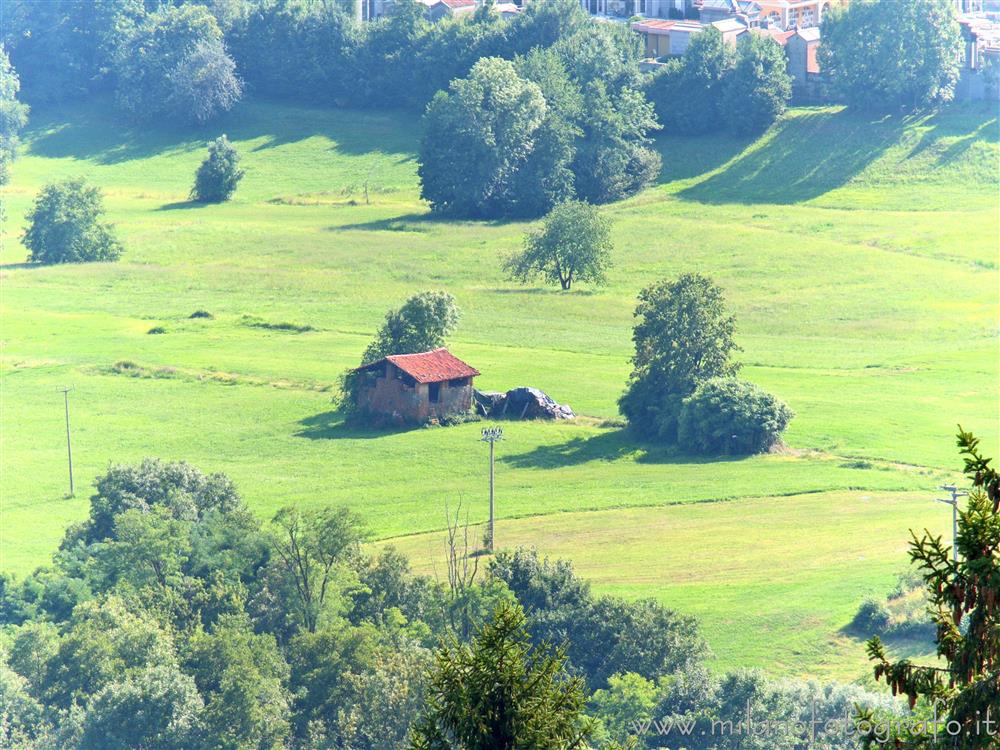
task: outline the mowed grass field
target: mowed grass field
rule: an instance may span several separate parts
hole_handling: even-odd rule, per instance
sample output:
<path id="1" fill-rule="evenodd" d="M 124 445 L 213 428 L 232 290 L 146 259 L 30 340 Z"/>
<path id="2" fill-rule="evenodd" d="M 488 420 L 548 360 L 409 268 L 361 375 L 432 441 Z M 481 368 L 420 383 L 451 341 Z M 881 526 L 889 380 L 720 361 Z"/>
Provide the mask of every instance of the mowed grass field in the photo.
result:
<path id="1" fill-rule="evenodd" d="M 496 469 L 500 530 L 504 543 L 532 543 L 546 554 L 571 557 L 599 590 L 652 597 L 702 618 L 720 668 L 751 663 L 782 673 L 855 676 L 863 669 L 863 647 L 842 632 L 865 592 L 883 593 L 903 566 L 909 527 L 947 530 L 948 515 L 932 501 L 935 486 L 956 477 L 955 424 L 974 429 L 998 452 L 998 243 L 1000 239 L 997 119 L 988 108 L 959 108 L 920 117 L 859 117 L 835 108 L 792 110 L 761 139 L 662 137 L 664 169 L 660 184 L 605 211 L 614 220 L 615 262 L 607 288 L 561 291 L 513 284 L 502 276 L 499 259 L 518 248 L 529 223 L 448 221 L 431 215 L 420 199 L 415 160 L 420 121 L 405 114 L 317 110 L 250 102 L 210 128 L 185 132 L 131 129 L 95 106 L 34 112 L 12 183 L 5 188 L 2 264 L 2 418 L 0 570 L 24 574 L 50 557 L 67 525 L 85 516 L 90 480 L 112 463 L 159 455 L 229 474 L 263 519 L 285 504 L 347 504 L 364 516 L 378 539 L 400 544 L 424 571 L 444 564 L 433 534 L 460 500 L 474 523 L 486 518 L 486 455 L 477 424 L 390 433 L 344 427 L 333 403 L 339 372 L 355 363 L 387 310 L 423 288 L 454 293 L 464 314 L 450 349 L 482 371 L 480 388 L 536 385 L 583 416 L 571 424 L 507 423 Z M 786 400 L 796 412 L 782 453 L 738 460 L 691 459 L 635 442 L 613 422 L 628 372 L 635 296 L 645 284 L 686 271 L 706 272 L 723 286 L 737 321 L 745 376 Z M 45 182 L 81 174 L 100 187 L 127 252 L 119 263 L 40 268 L 26 265 L 20 234 L 33 197 Z M 207 141 L 223 131 L 238 145 L 247 174 L 234 200 L 222 206 L 193 206 L 186 197 Z M 70 385 L 77 497 L 68 499 L 62 388 Z M 302 333 L 251 325 L 254 319 L 313 327 Z M 215 319 L 190 319 L 195 310 L 208 310 Z"/>

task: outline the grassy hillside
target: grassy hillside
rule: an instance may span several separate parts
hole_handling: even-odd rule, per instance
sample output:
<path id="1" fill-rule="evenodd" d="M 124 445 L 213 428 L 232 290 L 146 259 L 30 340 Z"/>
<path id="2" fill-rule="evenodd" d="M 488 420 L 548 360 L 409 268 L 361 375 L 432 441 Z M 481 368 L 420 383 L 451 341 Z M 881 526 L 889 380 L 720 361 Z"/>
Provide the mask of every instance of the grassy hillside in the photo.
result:
<path id="1" fill-rule="evenodd" d="M 909 525 L 948 525 L 928 493 L 959 466 L 951 443 L 956 421 L 983 433 L 987 446 L 997 447 L 998 279 L 997 123 L 994 114 L 970 108 L 921 118 L 868 120 L 834 109 L 795 109 L 756 143 L 724 137 L 660 140 L 665 166 L 661 184 L 606 211 L 615 221 L 616 260 L 606 289 L 523 288 L 503 279 L 498 258 L 518 247 L 527 224 L 440 221 L 419 199 L 414 153 L 419 123 L 400 114 L 307 110 L 249 102 L 209 129 L 184 133 L 130 130 L 95 107 L 34 113 L 22 158 L 6 191 L 2 262 L 2 506 L 0 569 L 24 573 L 47 559 L 67 525 L 85 514 L 88 482 L 109 463 L 157 455 L 228 473 L 263 518 L 285 503 L 347 503 L 364 514 L 380 538 L 434 531 L 444 525 L 444 504 L 462 498 L 474 521 L 484 518 L 485 449 L 477 440 L 479 425 L 378 434 L 344 428 L 330 401 L 338 373 L 355 362 L 387 309 L 421 288 L 443 288 L 455 294 L 465 314 L 451 349 L 482 370 L 481 388 L 538 385 L 585 416 L 573 424 L 509 424 L 498 468 L 499 515 L 546 550 L 543 515 L 575 519 L 582 541 L 552 548 L 570 555 L 603 587 L 654 597 L 704 615 L 721 664 L 768 663 L 766 648 L 725 612 L 823 539 L 847 567 L 817 565 L 806 589 L 782 588 L 781 606 L 804 615 L 770 621 L 804 645 L 772 667 L 789 672 L 838 671 L 833 657 L 856 652 L 856 661 L 838 662 L 841 674 L 860 670 L 861 647 L 843 648 L 838 632 L 867 588 L 881 590 L 906 562 L 901 545 Z M 697 269 L 722 283 L 738 321 L 746 376 L 785 399 L 796 410 L 784 453 L 743 460 L 697 461 L 638 444 L 610 425 L 628 370 L 632 313 L 637 290 L 661 277 Z M 784 496 L 802 530 L 768 562 L 732 554 L 729 599 L 645 575 L 684 566 L 697 534 L 661 549 L 655 537 L 637 545 L 651 562 L 601 575 L 604 564 L 582 535 L 599 517 L 582 511 L 671 507 L 671 515 L 725 508 L 738 529 L 772 498 Z M 27 267 L 19 240 L 24 214 L 42 183 L 80 174 L 101 186 L 127 252 L 120 263 L 56 268 Z M 191 205 L 186 196 L 208 139 L 225 131 L 243 154 L 247 175 L 233 202 L 220 206 Z M 828 532 L 806 499 L 882 497 Z M 70 385 L 78 496 L 67 499 L 62 385 Z M 857 540 L 870 538 L 883 552 L 877 565 L 856 558 Z M 303 333 L 255 327 L 247 317 L 312 326 Z M 689 504 L 722 498 L 741 502 L 705 506 Z M 215 319 L 189 319 L 200 308 Z"/>

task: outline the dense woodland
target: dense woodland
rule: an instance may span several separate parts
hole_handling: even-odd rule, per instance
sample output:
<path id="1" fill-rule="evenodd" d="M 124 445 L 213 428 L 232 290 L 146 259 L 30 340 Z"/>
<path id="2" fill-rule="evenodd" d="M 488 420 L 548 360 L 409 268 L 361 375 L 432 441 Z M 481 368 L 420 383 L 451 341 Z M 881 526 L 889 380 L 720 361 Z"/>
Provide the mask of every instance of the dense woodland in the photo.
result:
<path id="1" fill-rule="evenodd" d="M 284 508 L 265 523 L 251 513 L 228 477 L 150 458 L 138 465 L 114 465 L 94 480 L 88 518 L 69 529 L 51 563 L 22 579 L 0 575 L 0 746 L 18 750 L 348 749 L 357 750 L 617 747 L 676 748 L 664 726 L 740 721 L 747 707 L 787 726 L 776 734 L 684 737 L 687 750 L 802 748 L 797 722 L 837 720 L 860 713 L 886 719 L 908 711 L 881 686 L 775 680 L 753 669 L 714 675 L 697 621 L 656 602 L 595 595 L 569 564 L 523 548 L 483 556 L 458 504 L 442 511 L 451 541 L 441 552 L 442 581 L 414 575 L 398 552 L 368 544 L 370 534 L 350 510 Z M 548 275 L 545 242 L 585 225 L 600 252 L 608 232 L 590 207 L 632 195 L 653 181 L 661 166 L 647 139 L 662 125 L 691 133 L 721 127 L 760 133 L 780 115 L 792 95 L 778 47 L 756 36 L 732 49 L 708 31 L 654 77 L 639 73 L 639 41 L 626 26 L 591 22 L 574 0 L 545 0 L 506 22 L 485 5 L 471 19 L 430 24 L 413 0 L 397 0 L 392 17 L 361 25 L 338 3 L 270 0 L 217 0 L 206 4 L 103 0 L 92 2 L 8 2 L 0 61 L 0 174 L 5 182 L 30 110 L 96 97 L 128 122 L 180 128 L 210 121 L 248 95 L 334 107 L 404 108 L 424 113 L 420 171 L 423 196 L 435 210 L 465 217 L 550 216 L 509 267 L 513 276 Z M 653 285 L 640 295 L 634 367 L 620 406 L 634 430 L 648 439 L 699 446 L 706 452 L 747 453 L 770 449 L 792 416 L 784 403 L 735 377 L 733 323 L 712 280 L 690 274 Z M 996 705 L 996 553 L 996 476 L 963 432 L 970 475 L 982 488 L 962 542 L 969 565 L 949 567 L 939 539 L 917 547 L 914 558 L 927 564 L 943 657 L 961 662 L 963 687 L 890 661 L 876 640 L 869 646 L 883 677 L 923 712 L 934 698 L 948 700 L 965 722 L 973 709 Z M 44 189 L 33 212 L 32 262 L 114 260 L 122 250 L 100 219 L 100 194 L 80 181 Z M 955 77 L 957 32 L 947 4 L 924 0 L 900 5 L 940 12 L 940 24 L 918 40 L 935 55 L 901 55 L 891 77 L 869 65 L 884 87 L 878 106 L 947 101 Z M 392 312 L 362 360 L 439 343 L 459 319 L 449 296 L 424 294 Z M 856 106 L 872 106 L 865 69 L 839 73 L 854 43 L 850 24 L 916 23 L 912 10 L 864 17 L 865 3 L 830 21 L 831 94 Z M 220 133 L 195 180 L 192 200 L 224 201 L 239 187 L 238 156 Z M 75 216 L 72 257 L 48 258 L 45 248 L 70 245 L 45 216 Z M 857 748 L 859 738 L 837 730 L 819 733 L 811 748 Z M 599 282 L 604 265 L 595 255 L 580 279 Z M 431 334 L 409 324 L 424 315 L 435 319 Z M 728 420 L 754 425 L 738 437 Z M 958 627 L 968 611 L 973 630 Z"/>

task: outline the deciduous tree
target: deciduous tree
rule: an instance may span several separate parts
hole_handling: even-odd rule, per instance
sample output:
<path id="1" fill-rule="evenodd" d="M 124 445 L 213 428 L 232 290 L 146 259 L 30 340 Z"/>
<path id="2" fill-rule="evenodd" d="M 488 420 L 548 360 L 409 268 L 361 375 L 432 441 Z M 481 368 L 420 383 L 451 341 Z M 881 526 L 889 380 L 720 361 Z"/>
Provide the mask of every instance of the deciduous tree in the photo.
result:
<path id="1" fill-rule="evenodd" d="M 120 257 L 122 249 L 111 224 L 100 222 L 104 209 L 101 193 L 97 187 L 88 186 L 81 178 L 46 185 L 40 192 L 27 216 L 28 225 L 22 238 L 31 262 L 46 264 L 115 260 Z"/>
<path id="2" fill-rule="evenodd" d="M 569 290 L 574 281 L 603 285 L 606 281 L 606 271 L 610 264 L 612 245 L 610 234 L 610 221 L 601 215 L 597 208 L 585 203 L 572 201 L 559 205 L 547 215 L 541 228 L 526 235 L 522 252 L 509 258 L 505 264 L 509 277 L 526 282 L 537 275 L 552 283 L 558 283 L 563 290 Z"/>
<path id="3" fill-rule="evenodd" d="M 735 319 L 727 313 L 722 289 L 710 279 L 699 274 L 687 273 L 672 281 L 662 281 L 646 288 L 640 293 L 635 315 L 639 320 L 633 331 L 634 344 L 633 369 L 626 392 L 619 400 L 619 406 L 633 428 L 646 437 L 657 436 L 669 442 L 677 442 L 677 418 L 683 401 L 704 379 L 734 376 L 741 366 L 730 358 L 739 348 L 734 340 Z"/>
<path id="4" fill-rule="evenodd" d="M 17 99 L 20 88 L 20 82 L 17 73 L 11 65 L 4 46 L 0 43 L 0 185 L 6 184 L 10 178 L 10 166 L 16 157 L 19 143 L 19 133 L 27 123 L 28 107 Z"/>
<path id="5" fill-rule="evenodd" d="M 732 68 L 726 75 L 723 83 L 722 114 L 729 130 L 738 134 L 758 134 L 767 129 L 784 111 L 791 96 L 791 77 L 787 71 L 785 55 L 781 47 L 771 38 L 752 33 L 743 35 L 738 43 Z"/>
<path id="6" fill-rule="evenodd" d="M 910 0 L 906 2 L 880 2 L 876 0 L 855 0 L 825 14 L 821 27 L 823 42 L 818 51 L 820 66 L 838 94 L 852 106 L 867 109 L 912 108 L 951 99 L 958 78 L 962 55 L 961 36 L 955 13 L 955 4 L 944 0 Z"/>

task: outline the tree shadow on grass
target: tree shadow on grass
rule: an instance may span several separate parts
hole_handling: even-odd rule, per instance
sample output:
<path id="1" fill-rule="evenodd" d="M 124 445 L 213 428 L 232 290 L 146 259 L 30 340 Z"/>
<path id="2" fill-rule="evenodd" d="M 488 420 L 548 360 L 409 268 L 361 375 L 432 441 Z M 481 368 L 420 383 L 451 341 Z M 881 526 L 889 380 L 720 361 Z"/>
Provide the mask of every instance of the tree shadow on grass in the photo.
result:
<path id="1" fill-rule="evenodd" d="M 843 111 L 814 111 L 794 115 L 781 120 L 762 140 L 760 146 L 744 150 L 724 170 L 678 193 L 678 197 L 705 203 L 763 203 L 792 204 L 810 200 L 846 184 L 897 142 L 910 119 L 897 115 L 875 118 Z"/>
<path id="2" fill-rule="evenodd" d="M 575 437 L 561 444 L 538 446 L 524 453 L 501 456 L 499 460 L 515 468 L 526 468 L 549 469 L 578 465 L 595 461 L 612 461 L 632 457 L 637 463 L 650 464 L 703 464 L 743 460 L 744 456 L 718 456 L 708 457 L 685 454 L 675 448 L 644 443 L 637 440 L 628 429 L 606 431 L 586 437 Z"/>
<path id="3" fill-rule="evenodd" d="M 661 184 L 691 179 L 718 169 L 746 149 L 756 139 L 746 136 L 734 136 L 724 133 L 695 136 L 688 136 L 661 134 L 654 139 L 652 147 L 660 153 L 662 164 L 660 174 L 657 182 Z"/>
<path id="4" fill-rule="evenodd" d="M 381 231 L 404 232 L 426 232 L 435 226 L 446 226 L 451 228 L 465 224 L 469 226 L 478 226 L 501 227 L 526 220 L 518 218 L 483 219 L 473 219 L 444 212 L 434 212 L 428 211 L 421 213 L 411 213 L 364 222 L 327 226 L 326 231 L 336 232 L 343 231 Z"/>
<path id="5" fill-rule="evenodd" d="M 407 115 L 392 111 L 371 111 L 312 108 L 250 100 L 241 103 L 209 124 L 184 126 L 153 123 L 139 127 L 130 123 L 115 112 L 110 99 L 100 99 L 88 105 L 78 105 L 71 108 L 54 107 L 40 108 L 32 113 L 32 121 L 23 137 L 31 154 L 51 158 L 91 159 L 101 164 L 110 165 L 174 151 L 187 151 L 206 147 L 208 142 L 225 133 L 234 141 L 266 138 L 253 150 L 260 151 L 303 140 L 317 135 L 327 137 L 334 143 L 332 150 L 340 154 L 359 155 L 372 153 L 399 154 L 403 160 L 411 160 L 417 146 L 414 128 L 408 128 L 400 121 Z"/>
<path id="6" fill-rule="evenodd" d="M 211 203 L 192 200 L 187 200 L 185 201 L 178 201 L 164 204 L 155 209 L 157 211 L 168 211 L 202 208 L 208 207 Z"/>
<path id="7" fill-rule="evenodd" d="M 295 433 L 295 437 L 301 437 L 313 440 L 336 440 L 340 439 L 361 440 L 375 439 L 411 431 L 421 427 L 412 425 L 408 426 L 378 428 L 349 423 L 343 411 L 339 410 L 329 410 L 300 420 L 301 429 Z"/>

